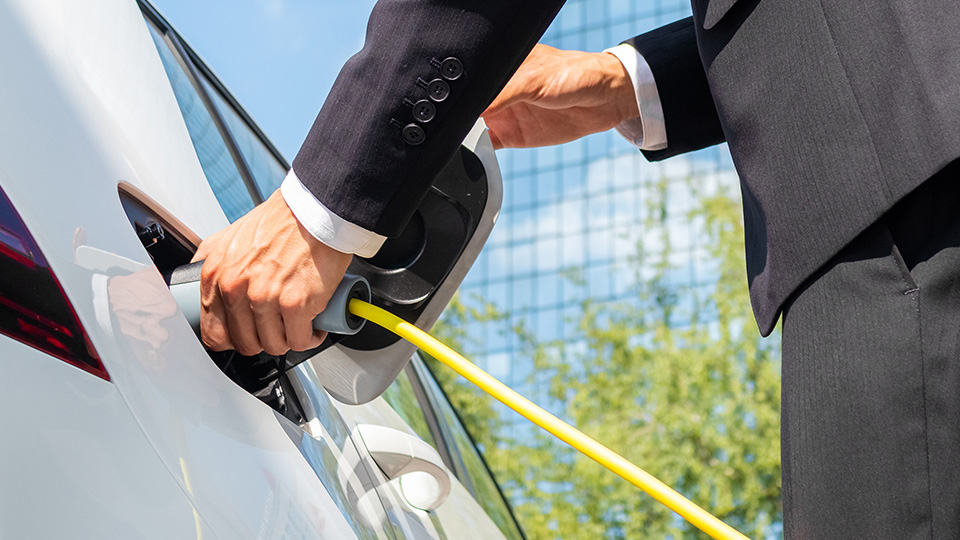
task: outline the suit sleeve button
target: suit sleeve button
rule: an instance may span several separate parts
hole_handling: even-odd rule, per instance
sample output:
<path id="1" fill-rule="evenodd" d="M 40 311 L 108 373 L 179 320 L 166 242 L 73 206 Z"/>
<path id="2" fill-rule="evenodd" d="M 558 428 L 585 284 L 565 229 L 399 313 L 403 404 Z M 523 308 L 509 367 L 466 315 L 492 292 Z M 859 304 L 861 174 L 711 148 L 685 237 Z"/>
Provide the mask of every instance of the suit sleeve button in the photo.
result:
<path id="1" fill-rule="evenodd" d="M 436 102 L 442 102 L 449 96 L 450 90 L 450 86 L 446 81 L 439 79 L 435 79 L 429 83 L 427 89 L 428 95 L 430 99 Z"/>
<path id="2" fill-rule="evenodd" d="M 433 103 L 427 100 L 421 100 L 413 105 L 413 114 L 415 119 L 420 122 L 425 123 L 429 122 L 436 116 L 436 108 Z"/>
<path id="3" fill-rule="evenodd" d="M 425 138 L 425 132 L 419 125 L 413 124 L 407 124 L 402 130 L 402 137 L 405 142 L 410 145 L 418 145 L 424 142 Z"/>
<path id="4" fill-rule="evenodd" d="M 462 75 L 464 68 L 460 60 L 454 57 L 448 57 L 441 64 L 440 71 L 443 78 L 452 81 L 457 79 Z"/>

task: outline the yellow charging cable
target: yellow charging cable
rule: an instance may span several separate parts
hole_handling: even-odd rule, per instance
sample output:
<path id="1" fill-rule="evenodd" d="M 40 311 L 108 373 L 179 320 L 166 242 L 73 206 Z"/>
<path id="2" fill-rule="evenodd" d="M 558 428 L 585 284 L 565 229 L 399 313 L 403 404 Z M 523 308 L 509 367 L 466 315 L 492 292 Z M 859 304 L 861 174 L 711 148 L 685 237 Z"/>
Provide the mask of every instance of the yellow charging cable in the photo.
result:
<path id="1" fill-rule="evenodd" d="M 600 443 L 546 411 L 505 385 L 429 334 L 391 313 L 361 300 L 352 299 L 349 304 L 350 313 L 374 323 L 396 334 L 437 359 L 486 392 L 529 420 L 650 495 L 716 540 L 749 540 L 745 536 L 686 498 L 656 478 Z"/>

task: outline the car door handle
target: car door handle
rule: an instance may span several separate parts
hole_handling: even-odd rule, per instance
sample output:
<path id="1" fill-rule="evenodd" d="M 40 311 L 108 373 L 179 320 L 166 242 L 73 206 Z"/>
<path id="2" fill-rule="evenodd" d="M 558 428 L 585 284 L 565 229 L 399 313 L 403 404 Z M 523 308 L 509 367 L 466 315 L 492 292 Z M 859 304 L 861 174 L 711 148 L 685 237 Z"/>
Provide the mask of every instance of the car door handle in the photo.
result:
<path id="1" fill-rule="evenodd" d="M 402 495 L 409 504 L 415 508 L 428 511 L 436 509 L 445 501 L 451 490 L 450 475 L 437 451 L 427 443 L 420 439 L 407 433 L 391 428 L 370 424 L 358 424 L 355 428 L 368 452 L 388 479 L 398 481 Z"/>

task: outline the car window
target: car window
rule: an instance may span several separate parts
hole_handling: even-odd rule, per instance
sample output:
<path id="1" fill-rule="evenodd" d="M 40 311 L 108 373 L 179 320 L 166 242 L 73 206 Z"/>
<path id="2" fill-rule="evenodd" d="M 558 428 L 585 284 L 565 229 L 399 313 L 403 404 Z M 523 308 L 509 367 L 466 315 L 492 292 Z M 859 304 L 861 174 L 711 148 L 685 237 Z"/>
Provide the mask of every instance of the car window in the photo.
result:
<path id="1" fill-rule="evenodd" d="M 244 181 L 216 124 L 186 72 L 162 36 L 152 24 L 148 24 L 159 54 L 204 173 L 227 218 L 232 222 L 245 214 L 255 206 L 255 202 Z"/>
<path id="2" fill-rule="evenodd" d="M 387 402 L 404 421 L 410 427 L 425 441 L 436 449 L 436 442 L 431 431 L 406 369 L 404 369 L 382 395 Z"/>
<path id="3" fill-rule="evenodd" d="M 203 84 L 233 137 L 261 195 L 265 199 L 279 187 L 286 174 L 286 167 L 280 162 L 251 128 L 205 77 L 201 77 Z"/>
<path id="4" fill-rule="evenodd" d="M 458 416 L 434 378 L 421 359 L 415 359 L 414 365 L 435 410 L 445 438 L 452 457 L 455 475 L 468 490 L 509 540 L 524 540 L 523 536 L 509 506 L 471 437 L 462 424 Z"/>

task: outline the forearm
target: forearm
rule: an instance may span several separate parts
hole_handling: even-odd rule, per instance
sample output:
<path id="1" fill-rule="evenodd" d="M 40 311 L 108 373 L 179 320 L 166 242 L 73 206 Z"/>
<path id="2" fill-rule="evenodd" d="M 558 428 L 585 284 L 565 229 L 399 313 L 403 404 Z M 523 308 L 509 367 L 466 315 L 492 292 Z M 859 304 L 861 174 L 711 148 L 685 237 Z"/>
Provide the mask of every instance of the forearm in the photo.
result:
<path id="1" fill-rule="evenodd" d="M 399 233 L 441 168 L 447 163 L 474 122 L 502 88 L 552 20 L 562 0 L 541 0 L 516 3 L 501 0 L 428 2 L 420 0 L 381 0 L 372 12 L 365 47 L 344 66 L 292 167 L 300 181 L 326 208 L 347 221 L 375 234 L 388 236 Z M 461 75 L 450 79 L 439 69 L 446 58 L 455 58 L 464 67 Z M 431 97 L 425 86 L 438 79 L 450 90 L 444 98 Z M 414 116 L 414 104 L 426 100 L 434 110 L 429 121 Z"/>

